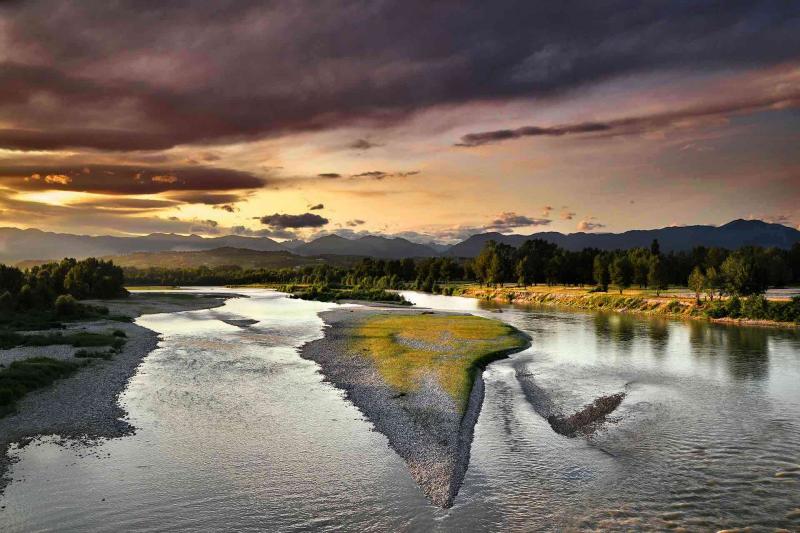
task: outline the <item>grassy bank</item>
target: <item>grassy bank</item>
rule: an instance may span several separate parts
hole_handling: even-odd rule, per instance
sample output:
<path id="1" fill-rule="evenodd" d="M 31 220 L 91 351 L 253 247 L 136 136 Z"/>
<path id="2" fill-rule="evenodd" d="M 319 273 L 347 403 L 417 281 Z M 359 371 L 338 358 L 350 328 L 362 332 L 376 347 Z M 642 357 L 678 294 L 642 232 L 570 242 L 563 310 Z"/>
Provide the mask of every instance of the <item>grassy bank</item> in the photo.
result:
<path id="1" fill-rule="evenodd" d="M 106 334 L 83 332 L 64 334 L 60 333 L 38 334 L 22 334 L 12 331 L 0 331 L 0 349 L 8 349 L 19 346 L 34 346 L 69 345 L 79 348 L 109 346 L 113 348 L 119 348 L 125 343 L 124 332 Z"/>
<path id="2" fill-rule="evenodd" d="M 723 299 L 699 301 L 667 292 L 659 295 L 646 291 L 627 291 L 622 294 L 593 292 L 587 288 L 564 287 L 480 287 L 476 285 L 461 285 L 455 293 L 464 296 L 509 303 L 528 305 L 548 305 L 602 311 L 626 312 L 677 318 L 693 318 L 720 321 L 736 321 L 764 325 L 789 326 L 800 326 L 800 297 L 786 301 L 772 301 L 758 295 L 742 298 L 734 297 Z"/>
<path id="3" fill-rule="evenodd" d="M 48 386 L 58 379 L 68 376 L 76 371 L 81 365 L 75 362 L 65 361 L 42 357 L 12 362 L 8 368 L 0 369 L 0 418 L 14 411 L 16 402 L 30 392 Z"/>
<path id="4" fill-rule="evenodd" d="M 523 348 L 528 342 L 527 338 L 512 327 L 499 321 L 468 315 L 448 315 L 417 314 L 411 315 L 379 315 L 367 318 L 359 327 L 351 341 L 353 350 L 373 359 L 383 379 L 400 394 L 406 394 L 419 388 L 425 379 L 432 375 L 456 403 L 462 413 L 465 409 L 476 375 L 486 364 L 511 352 Z"/>

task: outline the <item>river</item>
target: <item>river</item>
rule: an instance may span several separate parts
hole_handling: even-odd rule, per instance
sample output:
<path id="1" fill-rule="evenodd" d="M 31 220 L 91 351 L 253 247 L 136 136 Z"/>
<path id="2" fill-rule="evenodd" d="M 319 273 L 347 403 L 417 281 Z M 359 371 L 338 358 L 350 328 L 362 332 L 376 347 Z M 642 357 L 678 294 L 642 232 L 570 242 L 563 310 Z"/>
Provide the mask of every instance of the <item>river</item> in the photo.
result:
<path id="1" fill-rule="evenodd" d="M 686 529 L 701 531 L 744 526 L 767 530 L 800 528 L 800 335 L 795 331 L 749 328 L 596 313 L 491 305 L 471 299 L 403 293 L 420 306 L 466 311 L 507 321 L 533 336 L 531 349 L 490 365 L 485 373 L 486 397 L 476 429 L 469 469 L 454 506 L 446 511 L 430 506 L 382 435 L 318 373 L 316 365 L 297 356 L 296 347 L 323 334 L 318 312 L 334 304 L 291 300 L 274 291 L 249 289 L 217 309 L 143 316 L 136 322 L 163 335 L 157 349 L 146 357 L 121 399 L 137 434 L 92 446 L 56 444 L 51 437 L 13 452 L 19 460 L 9 471 L 14 480 L 0 500 L 0 531 L 81 530 L 104 531 L 347 530 L 369 531 L 442 530 Z M 569 439 L 554 433 L 530 403 L 534 389 L 567 414 L 603 394 L 625 391 L 628 395 L 609 423 L 592 437 Z M 237 327 L 222 320 L 256 319 L 251 327 Z"/>

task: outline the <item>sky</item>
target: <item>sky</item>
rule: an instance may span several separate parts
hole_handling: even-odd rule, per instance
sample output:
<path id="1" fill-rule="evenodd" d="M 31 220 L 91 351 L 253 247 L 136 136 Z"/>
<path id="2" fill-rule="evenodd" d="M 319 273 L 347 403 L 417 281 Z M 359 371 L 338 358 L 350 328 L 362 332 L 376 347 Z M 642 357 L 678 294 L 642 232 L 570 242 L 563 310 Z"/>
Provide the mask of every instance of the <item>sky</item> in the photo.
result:
<path id="1" fill-rule="evenodd" d="M 551 2 L 308 1 L 116 2 L 87 0 L 79 2 L 0 2 L 0 225 L 85 234 L 137 235 L 164 232 L 308 239 L 325 233 L 398 235 L 419 242 L 451 243 L 483 231 L 529 234 L 540 231 L 609 232 L 692 224 L 722 224 L 737 218 L 754 218 L 800 227 L 800 3 L 779 1 Z"/>

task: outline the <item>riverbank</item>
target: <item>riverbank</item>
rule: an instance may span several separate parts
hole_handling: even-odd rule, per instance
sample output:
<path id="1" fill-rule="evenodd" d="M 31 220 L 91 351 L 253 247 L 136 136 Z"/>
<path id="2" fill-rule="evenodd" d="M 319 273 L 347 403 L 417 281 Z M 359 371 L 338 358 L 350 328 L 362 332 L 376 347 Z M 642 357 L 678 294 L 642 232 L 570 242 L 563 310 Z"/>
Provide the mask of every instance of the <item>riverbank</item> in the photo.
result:
<path id="1" fill-rule="evenodd" d="M 527 348 L 531 339 L 503 323 L 504 333 L 496 339 L 482 340 L 481 352 L 459 369 L 470 374 L 466 398 L 460 396 L 462 389 L 448 387 L 449 380 L 436 373 L 446 364 L 461 357 L 465 332 L 456 325 L 437 330 L 434 337 L 426 334 L 427 323 L 411 330 L 410 323 L 417 321 L 438 321 L 450 318 L 457 322 L 499 323 L 470 315 L 373 307 L 346 307 L 320 313 L 326 325 L 325 337 L 302 346 L 301 356 L 319 363 L 325 379 L 344 391 L 350 400 L 388 440 L 389 445 L 406 461 L 412 477 L 432 503 L 445 508 L 450 507 L 459 489 L 468 465 L 473 433 L 483 401 L 484 389 L 481 373 L 486 364 Z M 431 368 L 431 361 L 443 366 Z M 378 345 L 386 349 L 376 354 Z M 386 339 L 391 339 L 392 346 L 385 345 Z M 435 353 L 433 357 L 426 356 L 425 352 Z M 395 327 L 404 328 L 399 335 Z M 405 322 L 398 327 L 393 321 Z M 415 383 L 406 383 L 410 377 Z"/>
<path id="2" fill-rule="evenodd" d="M 10 461 L 8 450 L 12 445 L 25 446 L 38 436 L 57 435 L 64 441 L 77 440 L 86 442 L 123 436 L 132 433 L 135 429 L 123 419 L 127 414 L 116 400 L 136 371 L 142 359 L 157 346 L 158 336 L 155 332 L 132 323 L 102 319 L 67 324 L 66 328 L 52 331 L 62 333 L 106 333 L 112 330 L 124 332 L 126 341 L 123 347 L 109 359 L 92 359 L 72 376 L 58 380 L 48 387 L 28 394 L 18 402 L 16 412 L 0 418 L 0 494 L 10 481 L 5 474 Z M 90 302 L 108 307 L 111 316 L 127 316 L 133 319 L 144 314 L 177 312 L 219 307 L 231 294 L 132 294 L 126 299 Z M 82 361 L 75 357 L 79 350 L 69 345 L 18 347 L 0 351 L 0 364 L 7 366 L 12 362 L 34 357 L 46 357 L 66 361 Z"/>
<path id="3" fill-rule="evenodd" d="M 572 288 L 568 290 L 553 289 L 543 286 L 523 288 L 519 287 L 480 287 L 476 285 L 468 285 L 460 288 L 457 295 L 508 304 L 535 305 L 601 311 L 610 311 L 668 318 L 702 320 L 717 323 L 737 325 L 794 329 L 800 327 L 797 322 L 785 322 L 772 320 L 724 317 L 716 318 L 707 316 L 709 302 L 703 302 L 699 305 L 694 298 L 667 296 L 638 295 L 634 294 L 592 293 L 585 289 Z"/>

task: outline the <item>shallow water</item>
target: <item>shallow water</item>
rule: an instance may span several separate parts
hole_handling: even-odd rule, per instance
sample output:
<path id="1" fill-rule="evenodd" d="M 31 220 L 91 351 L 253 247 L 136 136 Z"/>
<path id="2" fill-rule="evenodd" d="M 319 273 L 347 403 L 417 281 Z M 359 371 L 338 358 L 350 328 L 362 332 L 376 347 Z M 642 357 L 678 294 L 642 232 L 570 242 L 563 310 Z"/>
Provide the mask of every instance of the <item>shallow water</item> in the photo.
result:
<path id="1" fill-rule="evenodd" d="M 291 300 L 271 291 L 245 290 L 249 298 L 237 298 L 218 309 L 141 317 L 137 322 L 162 334 L 159 348 L 146 358 L 121 399 L 138 433 L 92 447 L 63 447 L 46 440 L 15 452 L 20 460 L 11 470 L 14 480 L 0 500 L 0 530 L 290 530 L 318 529 L 397 530 L 470 530 L 656 529 L 681 527 L 702 531 L 729 527 L 800 529 L 800 337 L 795 332 L 625 317 L 620 315 L 503 307 L 502 315 L 472 299 L 407 294 L 421 305 L 467 311 L 505 320 L 533 335 L 532 349 L 491 365 L 486 372 L 487 396 L 476 429 L 470 466 L 454 508 L 444 511 L 429 505 L 385 440 L 337 390 L 323 381 L 314 364 L 297 357 L 296 347 L 323 334 L 317 313 L 331 304 Z M 614 420 L 591 438 L 568 439 L 554 433 L 534 409 L 522 385 L 533 385 L 557 408 L 568 414 L 603 394 L 628 392 Z M 222 321 L 245 318 L 259 320 L 251 327 L 238 327 Z"/>

